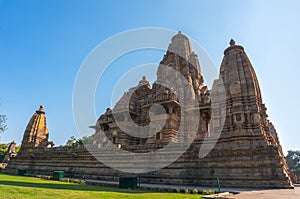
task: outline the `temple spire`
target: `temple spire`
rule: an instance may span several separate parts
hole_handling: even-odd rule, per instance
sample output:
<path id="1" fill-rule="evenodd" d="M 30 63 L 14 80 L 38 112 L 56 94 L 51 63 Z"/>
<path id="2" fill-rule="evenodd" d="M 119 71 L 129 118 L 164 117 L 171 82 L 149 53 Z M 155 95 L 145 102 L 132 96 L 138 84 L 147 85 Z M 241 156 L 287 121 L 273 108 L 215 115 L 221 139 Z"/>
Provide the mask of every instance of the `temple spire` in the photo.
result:
<path id="1" fill-rule="evenodd" d="M 234 46 L 236 44 L 235 40 L 231 39 L 229 43 L 231 45 L 229 46 Z"/>
<path id="2" fill-rule="evenodd" d="M 190 43 L 188 37 L 181 33 L 183 32 L 179 31 L 178 32 L 171 40 L 172 41 L 168 48 L 168 51 L 176 54 L 180 56 L 185 59 L 189 59 L 188 58 L 192 52 Z"/>
<path id="3" fill-rule="evenodd" d="M 172 37 L 171 42 L 169 45 L 168 50 L 162 61 L 159 63 L 161 64 L 169 66 L 178 71 L 184 76 L 185 76 L 192 86 L 193 86 L 196 93 L 200 93 L 199 88 L 200 90 L 203 86 L 203 78 L 202 76 L 200 64 L 197 55 L 193 52 L 192 47 L 189 40 L 187 36 L 185 36 L 180 30 L 177 34 Z M 162 73 L 159 66 L 157 73 L 158 79 L 158 80 L 163 78 L 163 71 Z"/>
<path id="4" fill-rule="evenodd" d="M 46 125 L 46 120 L 44 107 L 45 106 L 41 105 L 38 110 L 34 113 L 29 122 L 25 130 L 23 138 L 21 147 L 23 150 L 27 148 L 30 148 L 40 146 L 47 146 L 48 142 L 48 129 Z"/>
<path id="5" fill-rule="evenodd" d="M 256 97 L 261 102 L 261 93 L 258 81 L 253 67 L 249 59 L 242 46 L 236 45 L 234 40 L 232 38 L 230 41 L 230 46 L 224 52 L 224 57 L 222 62 L 220 71 L 226 88 L 230 90 L 231 96 L 237 96 L 242 94 L 244 95 Z"/>

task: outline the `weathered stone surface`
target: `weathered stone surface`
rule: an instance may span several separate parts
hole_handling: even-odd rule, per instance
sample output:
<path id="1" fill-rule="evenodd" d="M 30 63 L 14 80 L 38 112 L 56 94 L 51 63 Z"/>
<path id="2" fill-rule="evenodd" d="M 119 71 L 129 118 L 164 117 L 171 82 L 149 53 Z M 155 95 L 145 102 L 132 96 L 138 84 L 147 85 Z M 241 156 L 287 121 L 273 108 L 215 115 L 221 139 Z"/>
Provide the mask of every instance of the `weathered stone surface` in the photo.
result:
<path id="1" fill-rule="evenodd" d="M 287 167 L 276 130 L 267 117 L 266 108 L 262 101 L 261 93 L 256 75 L 243 47 L 238 45 L 232 40 L 229 47 L 224 51 L 224 57 L 220 69 L 220 76 L 214 83 L 210 91 L 204 83 L 199 61 L 192 49 L 188 39 L 183 33 L 179 33 L 173 37 L 170 45 L 158 68 L 156 80 L 151 87 L 145 76 L 136 87 L 129 89 L 117 103 L 113 109 L 108 108 L 104 114 L 100 116 L 96 124 L 93 145 L 87 147 L 90 151 L 83 147 L 65 147 L 45 148 L 43 144 L 48 138 L 43 109 L 36 113 L 30 121 L 25 131 L 22 146 L 23 152 L 12 160 L 9 164 L 6 171 L 15 174 L 19 168 L 26 169 L 35 174 L 50 174 L 55 170 L 64 170 L 66 176 L 72 177 L 108 180 L 115 180 L 120 176 L 129 174 L 118 171 L 118 169 L 127 168 L 142 169 L 138 161 L 150 161 L 145 154 L 162 148 L 169 144 L 173 143 L 171 152 L 162 154 L 156 159 L 150 160 L 155 164 L 162 160 L 167 161 L 179 153 L 180 144 L 189 138 L 189 132 L 196 131 L 192 144 L 187 151 L 174 162 L 165 168 L 140 175 L 142 182 L 168 184 L 216 186 L 216 178 L 219 178 L 223 186 L 250 187 L 281 187 L 288 188 L 292 186 Z M 145 138 L 138 138 L 123 132 L 121 126 L 129 126 L 129 120 L 133 120 L 137 125 L 144 126 L 150 123 L 150 116 L 152 122 L 161 120 L 166 115 L 166 122 L 156 134 Z M 170 74 L 164 72 L 163 66 L 167 66 L 179 72 L 187 81 L 189 86 L 194 92 L 191 96 L 182 95 L 158 83 L 164 80 L 170 78 Z M 196 100 L 199 107 L 199 118 L 191 117 L 189 113 L 182 114 L 180 101 L 187 103 Z M 121 149 L 136 153 L 136 161 L 125 155 L 121 158 L 115 155 L 114 151 L 106 144 L 109 142 Z M 107 160 L 116 165 L 115 170 L 97 161 L 96 157 Z M 209 150 L 209 143 L 216 143 L 213 148 L 206 156 L 199 158 L 199 152 Z M 180 121 L 184 121 L 183 128 L 186 134 L 179 136 L 179 129 Z M 155 103 L 160 104 L 164 111 L 158 108 L 153 110 L 151 108 Z M 179 88 L 178 92 L 187 92 Z M 177 85 L 181 85 L 179 77 Z M 195 130 L 195 123 L 199 124 Z M 215 136 L 220 132 L 220 137 Z M 181 100 L 178 96 L 184 96 Z M 129 115 L 125 114 L 129 109 Z M 36 127 L 40 131 L 35 131 Z M 104 149 L 99 152 L 99 148 Z M 103 132 L 105 137 L 101 136 Z"/>
<path id="2" fill-rule="evenodd" d="M 5 155 L 2 163 L 8 163 L 6 162 L 10 161 L 11 158 L 16 156 L 17 155 L 16 150 L 16 142 L 14 141 L 12 141 L 9 146 L 7 151 Z"/>
<path id="3" fill-rule="evenodd" d="M 46 119 L 45 114 L 44 107 L 41 105 L 39 109 L 34 114 L 31 118 L 25 130 L 22 142 L 21 152 L 25 149 L 34 147 L 47 146 L 48 144 L 48 131 L 46 123 Z"/>

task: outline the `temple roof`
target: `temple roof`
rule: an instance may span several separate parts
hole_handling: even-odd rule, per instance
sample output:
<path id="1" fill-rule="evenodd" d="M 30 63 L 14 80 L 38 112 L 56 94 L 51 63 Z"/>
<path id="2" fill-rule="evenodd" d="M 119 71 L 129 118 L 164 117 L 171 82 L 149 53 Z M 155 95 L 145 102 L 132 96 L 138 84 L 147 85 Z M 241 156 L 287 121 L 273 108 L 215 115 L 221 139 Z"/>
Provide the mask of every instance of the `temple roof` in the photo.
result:
<path id="1" fill-rule="evenodd" d="M 242 46 L 236 44 L 236 43 L 232 38 L 229 43 L 231 45 L 224 51 L 224 55 L 220 69 L 220 74 L 223 78 L 224 83 L 226 88 L 230 90 L 231 95 L 240 95 L 255 96 L 261 99 L 261 93 L 258 81 L 253 67 L 249 59 Z"/>
<path id="2" fill-rule="evenodd" d="M 178 33 L 172 37 L 171 41 L 174 42 L 176 42 L 176 40 L 183 39 L 187 41 L 189 41 L 188 37 L 181 33 L 183 32 L 179 31 L 178 32 Z"/>
<path id="3" fill-rule="evenodd" d="M 187 60 L 188 60 L 189 56 L 190 56 L 192 51 L 190 43 L 188 37 L 181 33 L 181 31 L 179 31 L 178 34 L 177 34 L 171 39 L 171 43 L 168 48 L 168 51 L 176 54 Z"/>

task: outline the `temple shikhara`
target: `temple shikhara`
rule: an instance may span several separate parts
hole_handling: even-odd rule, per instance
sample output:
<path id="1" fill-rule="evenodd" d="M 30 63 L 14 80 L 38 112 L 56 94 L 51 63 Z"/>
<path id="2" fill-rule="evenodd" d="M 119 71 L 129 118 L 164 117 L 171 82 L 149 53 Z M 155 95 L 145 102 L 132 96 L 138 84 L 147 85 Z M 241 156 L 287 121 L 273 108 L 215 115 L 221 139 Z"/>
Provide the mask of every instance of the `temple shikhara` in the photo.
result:
<path id="1" fill-rule="evenodd" d="M 139 175 L 141 182 L 149 183 L 164 184 L 208 186 L 216 186 L 216 179 L 220 179 L 222 186 L 239 187 L 256 187 L 289 188 L 293 186 L 289 176 L 289 172 L 275 127 L 269 120 L 266 112 L 267 108 L 263 102 L 258 80 L 253 67 L 242 46 L 236 45 L 234 40 L 230 40 L 230 45 L 224 52 L 224 56 L 219 71 L 219 77 L 214 82 L 212 88 L 206 86 L 200 65 L 201 61 L 193 51 L 188 38 L 180 32 L 173 37 L 166 53 L 158 66 L 156 81 L 151 85 L 145 76 L 138 82 L 136 87 L 130 88 L 112 108 L 107 108 L 92 128 L 96 130 L 92 137 L 94 142 L 85 145 L 73 147 L 53 147 L 53 143 L 48 141 L 48 133 L 44 108 L 43 106 L 33 115 L 26 128 L 23 139 L 21 149 L 16 157 L 11 157 L 5 170 L 8 173 L 17 173 L 19 169 L 24 169 L 30 174 L 51 175 L 53 171 L 64 171 L 66 177 L 83 178 L 99 180 L 115 181 L 122 176 Z M 128 131 L 143 134 L 143 136 L 136 136 Z M 158 163 L 162 168 L 155 167 Z"/>

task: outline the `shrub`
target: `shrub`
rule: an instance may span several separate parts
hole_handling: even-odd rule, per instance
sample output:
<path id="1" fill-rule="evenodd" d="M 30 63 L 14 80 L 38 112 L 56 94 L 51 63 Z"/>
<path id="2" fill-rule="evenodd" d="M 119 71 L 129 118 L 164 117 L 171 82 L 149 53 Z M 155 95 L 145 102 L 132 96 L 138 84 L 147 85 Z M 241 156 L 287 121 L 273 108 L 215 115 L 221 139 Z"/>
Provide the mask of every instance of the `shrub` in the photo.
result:
<path id="1" fill-rule="evenodd" d="M 188 194 L 189 192 L 188 188 L 187 190 L 186 188 L 184 191 L 185 194 Z"/>
<path id="2" fill-rule="evenodd" d="M 76 179 L 69 179 L 69 182 L 79 184 L 85 184 L 85 181 L 84 180 Z"/>
<path id="3" fill-rule="evenodd" d="M 61 179 L 60 180 L 60 181 L 69 183 L 70 181 L 70 179 L 68 178 L 63 178 Z"/>
<path id="4" fill-rule="evenodd" d="M 202 190 L 202 194 L 207 195 L 215 194 L 215 191 L 213 190 Z"/>
<path id="5" fill-rule="evenodd" d="M 85 184 L 85 180 L 77 179 L 67 178 L 63 178 L 58 181 L 70 183 Z M 47 180 L 52 180 L 52 177 L 51 176 L 39 175 L 35 175 L 36 178 L 39 178 Z"/>
<path id="6" fill-rule="evenodd" d="M 51 176 L 39 175 L 35 175 L 36 178 L 39 178 L 47 180 L 51 180 L 53 178 Z"/>
<path id="7" fill-rule="evenodd" d="M 190 192 L 193 194 L 198 194 L 198 190 L 196 189 L 194 189 Z"/>

